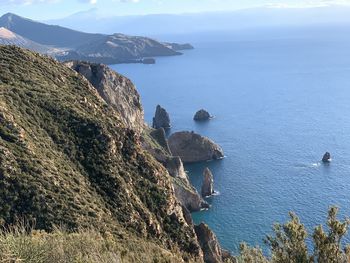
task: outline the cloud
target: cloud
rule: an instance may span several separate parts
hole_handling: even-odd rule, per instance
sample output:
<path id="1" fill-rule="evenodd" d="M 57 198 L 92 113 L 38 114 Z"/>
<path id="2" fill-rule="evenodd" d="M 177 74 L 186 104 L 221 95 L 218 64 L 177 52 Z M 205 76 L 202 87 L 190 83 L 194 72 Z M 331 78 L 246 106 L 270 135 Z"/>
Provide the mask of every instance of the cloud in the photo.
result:
<path id="1" fill-rule="evenodd" d="M 0 0 L 0 5 L 27 5 L 39 3 L 52 3 L 60 1 L 58 0 Z"/>
<path id="2" fill-rule="evenodd" d="M 286 1 L 282 1 L 279 3 L 271 3 L 266 4 L 266 6 L 276 8 L 303 8 L 322 7 L 336 5 L 350 5 L 350 0 L 304 0 L 300 1 L 296 1 L 293 3 L 289 3 L 291 2 L 286 3 Z"/>

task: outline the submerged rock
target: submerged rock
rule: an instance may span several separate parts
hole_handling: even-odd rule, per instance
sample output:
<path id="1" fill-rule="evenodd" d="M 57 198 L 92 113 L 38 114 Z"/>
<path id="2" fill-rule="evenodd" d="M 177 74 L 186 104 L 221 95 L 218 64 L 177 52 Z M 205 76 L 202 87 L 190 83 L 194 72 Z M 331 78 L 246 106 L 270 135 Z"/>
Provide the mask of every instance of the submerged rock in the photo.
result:
<path id="1" fill-rule="evenodd" d="M 175 156 L 179 156 L 184 163 L 189 163 L 205 161 L 221 159 L 225 156 L 222 148 L 208 138 L 202 136 L 193 132 L 182 131 L 172 134 L 168 140 L 171 152 Z"/>
<path id="2" fill-rule="evenodd" d="M 166 110 L 159 105 L 158 105 L 156 109 L 155 116 L 153 119 L 153 123 L 152 127 L 156 129 L 162 128 L 167 129 L 168 129 L 171 127 L 170 123 L 170 119 L 169 115 Z"/>
<path id="3" fill-rule="evenodd" d="M 204 261 L 207 263 L 221 263 L 223 258 L 222 255 L 222 250 L 220 246 L 219 242 L 216 236 L 210 228 L 206 224 L 202 223 L 200 224 L 195 226 L 195 230 L 197 237 L 198 240 L 203 252 L 204 256 Z"/>
<path id="4" fill-rule="evenodd" d="M 202 109 L 200 110 L 195 114 L 194 119 L 196 121 L 205 121 L 210 120 L 211 116 L 206 110 Z"/>
<path id="5" fill-rule="evenodd" d="M 331 154 L 328 152 L 326 152 L 323 157 L 322 160 L 322 162 L 327 163 L 329 163 L 331 160 Z"/>
<path id="6" fill-rule="evenodd" d="M 201 193 L 203 197 L 207 197 L 212 195 L 213 193 L 214 195 L 214 184 L 213 175 L 209 168 L 206 168 L 204 171 L 203 176 L 204 178 L 201 190 Z"/>

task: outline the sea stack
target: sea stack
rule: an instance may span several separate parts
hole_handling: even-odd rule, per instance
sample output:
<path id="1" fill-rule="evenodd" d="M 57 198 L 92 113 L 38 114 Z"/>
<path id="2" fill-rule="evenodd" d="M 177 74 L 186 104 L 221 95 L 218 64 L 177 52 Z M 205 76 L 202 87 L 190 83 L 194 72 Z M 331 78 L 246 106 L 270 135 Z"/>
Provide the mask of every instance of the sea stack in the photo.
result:
<path id="1" fill-rule="evenodd" d="M 166 110 L 159 105 L 158 105 L 156 109 L 155 116 L 153 119 L 153 123 L 152 127 L 156 129 L 162 128 L 167 129 L 168 129 L 171 127 L 170 123 L 170 119 L 169 115 Z"/>
<path id="2" fill-rule="evenodd" d="M 322 160 L 322 162 L 327 163 L 329 163 L 331 160 L 331 154 L 328 152 L 326 152 L 323 157 Z"/>
<path id="3" fill-rule="evenodd" d="M 202 109 L 198 111 L 197 111 L 194 117 L 194 120 L 197 121 L 206 121 L 210 120 L 211 116 L 208 112 L 209 111 L 207 111 L 203 109 Z"/>
<path id="4" fill-rule="evenodd" d="M 179 156 L 184 163 L 191 163 L 222 159 L 224 157 L 224 153 L 221 147 L 214 142 L 208 138 L 195 133 L 187 131 L 177 132 L 171 135 L 168 140 L 169 146 L 171 151 L 174 156 Z"/>
<path id="5" fill-rule="evenodd" d="M 213 175 L 209 168 L 206 168 L 203 173 L 203 178 L 204 178 L 201 190 L 201 193 L 203 197 L 208 197 L 214 194 L 214 184 Z"/>

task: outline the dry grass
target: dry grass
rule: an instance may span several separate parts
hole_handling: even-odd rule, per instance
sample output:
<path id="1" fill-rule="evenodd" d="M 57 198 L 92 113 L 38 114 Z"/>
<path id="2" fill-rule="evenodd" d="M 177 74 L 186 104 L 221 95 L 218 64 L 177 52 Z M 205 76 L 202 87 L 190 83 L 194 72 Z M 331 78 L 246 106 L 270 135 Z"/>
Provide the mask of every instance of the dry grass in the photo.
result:
<path id="1" fill-rule="evenodd" d="M 150 242 L 130 237 L 126 240 L 119 240 L 112 235 L 108 234 L 102 234 L 94 230 L 84 230 L 73 233 L 69 233 L 62 229 L 57 229 L 51 233 L 29 229 L 25 225 L 21 224 L 16 226 L 8 228 L 0 232 L 0 263 L 17 263 L 21 262 L 30 263 L 68 263 L 72 262 L 77 263 L 108 263 L 131 262 L 179 262 L 179 256 L 162 249 Z"/>

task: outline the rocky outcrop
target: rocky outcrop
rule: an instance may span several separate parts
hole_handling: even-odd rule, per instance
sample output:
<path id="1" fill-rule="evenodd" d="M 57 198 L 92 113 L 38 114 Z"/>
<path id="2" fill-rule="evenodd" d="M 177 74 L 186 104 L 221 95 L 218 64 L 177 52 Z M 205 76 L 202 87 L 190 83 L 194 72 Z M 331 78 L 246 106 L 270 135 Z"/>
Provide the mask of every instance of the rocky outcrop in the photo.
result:
<path id="1" fill-rule="evenodd" d="M 221 159 L 225 156 L 222 148 L 209 139 L 193 132 L 183 131 L 185 132 L 178 132 L 171 135 L 168 140 L 171 152 L 175 156 L 179 156 L 184 163 L 191 163 L 196 162 L 214 160 Z"/>
<path id="2" fill-rule="evenodd" d="M 166 134 L 164 128 L 158 128 L 160 129 L 152 130 L 151 130 L 150 134 L 155 141 L 170 155 L 171 155 L 171 153 L 167 138 L 166 139 Z"/>
<path id="3" fill-rule="evenodd" d="M 170 119 L 169 115 L 166 110 L 159 105 L 156 108 L 155 117 L 153 118 L 153 122 L 152 127 L 156 129 L 162 128 L 167 129 L 168 129 L 171 127 L 170 123 Z"/>
<path id="4" fill-rule="evenodd" d="M 326 152 L 323 157 L 322 160 L 322 162 L 327 163 L 331 162 L 331 154 L 328 152 Z"/>
<path id="5" fill-rule="evenodd" d="M 169 148 L 168 142 L 165 136 L 165 132 L 163 128 L 156 130 L 146 128 L 141 137 L 142 143 L 143 148 L 147 151 L 168 170 L 168 172 L 173 178 L 173 185 L 175 192 L 176 197 L 184 207 L 191 212 L 196 211 L 203 209 L 210 207 L 201 197 L 196 190 L 191 184 L 186 173 L 182 162 L 180 158 L 176 156 L 172 156 L 171 152 Z"/>
<path id="6" fill-rule="evenodd" d="M 195 48 L 190 44 L 188 43 L 185 44 L 171 43 L 170 43 L 164 43 L 166 46 L 176 51 L 187 50 L 191 50 Z"/>
<path id="7" fill-rule="evenodd" d="M 85 77 L 93 86 L 97 91 L 101 97 L 119 113 L 122 122 L 129 128 L 134 130 L 139 133 L 141 133 L 144 125 L 144 114 L 139 95 L 133 83 L 128 79 L 112 70 L 108 67 L 106 65 L 75 61 L 64 63 Z"/>
<path id="8" fill-rule="evenodd" d="M 206 168 L 203 173 L 203 185 L 202 183 L 201 193 L 203 197 L 207 197 L 212 195 L 213 193 L 214 195 L 214 184 L 213 175 L 209 168 Z"/>
<path id="9" fill-rule="evenodd" d="M 176 178 L 176 177 L 188 180 L 187 174 L 186 173 L 182 162 L 180 158 L 175 156 L 172 156 L 167 158 L 164 165 L 165 167 L 168 171 L 171 176 Z"/>
<path id="10" fill-rule="evenodd" d="M 196 113 L 194 117 L 194 120 L 197 121 L 206 121 L 210 120 L 211 116 L 206 110 L 202 109 L 197 112 Z"/>
<path id="11" fill-rule="evenodd" d="M 204 261 L 207 263 L 221 263 L 223 258 L 222 257 L 222 250 L 220 246 L 219 242 L 216 236 L 208 226 L 208 225 L 202 223 L 200 224 L 195 226 L 195 230 L 198 240 L 203 252 L 204 256 Z"/>
<path id="12" fill-rule="evenodd" d="M 174 185 L 175 194 L 177 198 L 183 206 L 185 206 L 188 210 L 192 212 L 199 211 L 203 209 L 207 209 L 209 208 L 209 204 L 202 199 L 194 187 L 188 183 L 189 182 L 180 178 L 174 178 L 174 182 L 173 187 Z"/>

